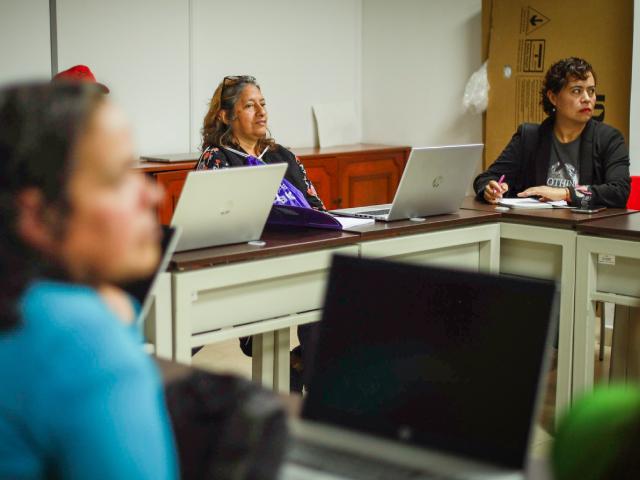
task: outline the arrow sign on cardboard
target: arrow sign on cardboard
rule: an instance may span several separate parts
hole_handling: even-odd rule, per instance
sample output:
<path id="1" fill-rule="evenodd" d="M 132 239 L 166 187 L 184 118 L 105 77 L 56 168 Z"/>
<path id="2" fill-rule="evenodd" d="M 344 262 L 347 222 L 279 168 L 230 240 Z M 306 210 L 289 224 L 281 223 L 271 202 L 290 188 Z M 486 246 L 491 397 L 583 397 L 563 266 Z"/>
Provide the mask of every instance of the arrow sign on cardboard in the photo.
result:
<path id="1" fill-rule="evenodd" d="M 527 29 L 526 33 L 529 34 L 547 24 L 551 20 L 532 7 L 528 7 L 527 18 L 528 18 Z"/>

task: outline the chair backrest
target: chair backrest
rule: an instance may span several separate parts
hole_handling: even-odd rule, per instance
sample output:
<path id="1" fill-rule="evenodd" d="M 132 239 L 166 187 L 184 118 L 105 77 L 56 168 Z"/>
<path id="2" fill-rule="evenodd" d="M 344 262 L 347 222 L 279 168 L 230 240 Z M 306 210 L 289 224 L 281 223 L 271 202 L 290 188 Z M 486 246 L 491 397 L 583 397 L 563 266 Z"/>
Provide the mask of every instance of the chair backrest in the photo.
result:
<path id="1" fill-rule="evenodd" d="M 632 209 L 640 210 L 640 176 L 631 176 L 631 191 L 628 199 L 627 208 Z"/>

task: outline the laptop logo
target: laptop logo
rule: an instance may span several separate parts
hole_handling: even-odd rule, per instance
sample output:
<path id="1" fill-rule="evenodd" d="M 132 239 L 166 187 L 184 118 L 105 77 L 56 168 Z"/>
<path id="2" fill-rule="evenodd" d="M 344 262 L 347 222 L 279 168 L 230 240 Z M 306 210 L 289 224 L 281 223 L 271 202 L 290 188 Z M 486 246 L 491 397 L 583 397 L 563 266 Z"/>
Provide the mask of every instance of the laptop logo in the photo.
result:
<path id="1" fill-rule="evenodd" d="M 399 440 L 404 441 L 409 441 L 411 440 L 413 436 L 413 432 L 411 427 L 407 425 L 403 425 L 399 427 L 397 435 L 398 435 Z"/>
<path id="2" fill-rule="evenodd" d="M 434 178 L 432 184 L 433 188 L 438 188 L 443 181 L 444 180 L 443 176 L 438 176 Z"/>
<path id="3" fill-rule="evenodd" d="M 227 201 L 225 205 L 221 207 L 220 208 L 219 212 L 220 216 L 224 216 L 230 214 L 233 207 L 233 201 Z"/>

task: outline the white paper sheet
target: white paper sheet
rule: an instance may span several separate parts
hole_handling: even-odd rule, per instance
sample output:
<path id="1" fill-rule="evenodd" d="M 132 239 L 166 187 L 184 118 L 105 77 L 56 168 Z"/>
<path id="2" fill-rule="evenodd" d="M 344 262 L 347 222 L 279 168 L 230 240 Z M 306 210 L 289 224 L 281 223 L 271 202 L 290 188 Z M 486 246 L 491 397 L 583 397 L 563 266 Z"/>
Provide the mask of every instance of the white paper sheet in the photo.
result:
<path id="1" fill-rule="evenodd" d="M 531 198 L 507 198 L 498 201 L 498 204 L 504 206 L 516 209 L 520 208 L 533 209 L 550 209 L 554 207 L 551 204 L 539 201 L 539 200 Z"/>
<path id="2" fill-rule="evenodd" d="M 335 215 L 334 214 L 334 218 L 342 225 L 342 229 L 346 230 L 350 228 L 357 227 L 365 225 L 374 224 L 376 220 L 365 218 L 347 217 L 343 217 Z"/>
<path id="3" fill-rule="evenodd" d="M 359 143 L 355 106 L 354 102 L 334 102 L 336 103 L 317 104 L 312 106 L 317 125 L 319 141 L 320 147 L 325 147 L 350 144 Z"/>
<path id="4" fill-rule="evenodd" d="M 521 208 L 534 209 L 563 208 L 571 208 L 566 201 L 562 200 L 557 201 L 543 202 L 534 198 L 504 198 L 498 201 L 498 204 L 507 207 L 517 209 Z"/>

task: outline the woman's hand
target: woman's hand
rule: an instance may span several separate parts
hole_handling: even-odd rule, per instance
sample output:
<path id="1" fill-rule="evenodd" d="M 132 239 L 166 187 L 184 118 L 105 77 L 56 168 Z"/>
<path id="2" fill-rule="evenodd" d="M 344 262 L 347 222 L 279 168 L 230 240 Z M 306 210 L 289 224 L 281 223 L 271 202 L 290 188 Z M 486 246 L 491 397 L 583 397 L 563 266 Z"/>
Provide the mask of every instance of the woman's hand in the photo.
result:
<path id="1" fill-rule="evenodd" d="M 494 204 L 498 202 L 509 189 L 508 183 L 499 183 L 495 180 L 491 180 L 485 187 L 483 195 L 485 200 L 489 203 Z"/>
<path id="2" fill-rule="evenodd" d="M 558 188 L 546 186 L 538 186 L 529 188 L 522 192 L 517 195 L 518 197 L 522 197 L 539 196 L 541 201 L 553 201 L 568 200 L 570 197 L 569 192 L 567 188 Z"/>

